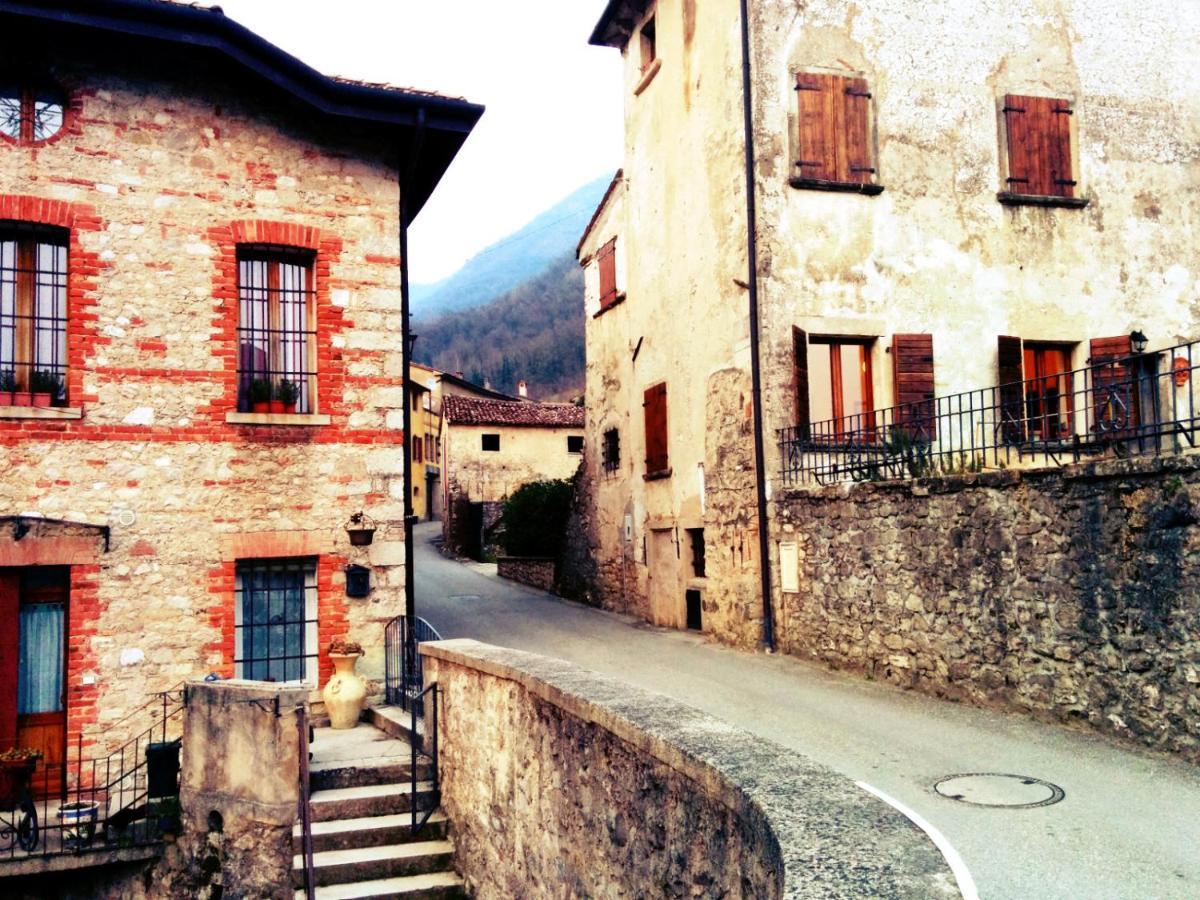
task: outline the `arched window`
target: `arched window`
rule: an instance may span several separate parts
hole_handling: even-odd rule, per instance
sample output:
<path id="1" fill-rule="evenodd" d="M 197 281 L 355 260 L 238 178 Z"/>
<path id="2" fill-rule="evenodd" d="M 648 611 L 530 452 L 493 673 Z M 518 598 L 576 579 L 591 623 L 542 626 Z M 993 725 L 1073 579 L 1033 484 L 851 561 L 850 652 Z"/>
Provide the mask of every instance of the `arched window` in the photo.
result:
<path id="1" fill-rule="evenodd" d="M 67 104 L 64 91 L 52 85 L 28 83 L 10 79 L 0 80 L 0 133 L 14 140 L 29 143 L 45 141 L 57 134 L 64 127 Z"/>

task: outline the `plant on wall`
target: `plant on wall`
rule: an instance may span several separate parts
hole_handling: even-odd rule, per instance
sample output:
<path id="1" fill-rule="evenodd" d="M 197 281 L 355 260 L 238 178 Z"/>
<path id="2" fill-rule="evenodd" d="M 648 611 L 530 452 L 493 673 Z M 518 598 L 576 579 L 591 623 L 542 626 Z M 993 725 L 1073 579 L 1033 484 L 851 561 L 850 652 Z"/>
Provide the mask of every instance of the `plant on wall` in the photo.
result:
<path id="1" fill-rule="evenodd" d="M 500 541 L 510 556 L 534 556 L 557 557 L 565 534 L 571 506 L 573 489 L 571 480 L 544 480 L 526 484 L 513 493 L 504 503 L 501 517 L 497 525 Z"/>

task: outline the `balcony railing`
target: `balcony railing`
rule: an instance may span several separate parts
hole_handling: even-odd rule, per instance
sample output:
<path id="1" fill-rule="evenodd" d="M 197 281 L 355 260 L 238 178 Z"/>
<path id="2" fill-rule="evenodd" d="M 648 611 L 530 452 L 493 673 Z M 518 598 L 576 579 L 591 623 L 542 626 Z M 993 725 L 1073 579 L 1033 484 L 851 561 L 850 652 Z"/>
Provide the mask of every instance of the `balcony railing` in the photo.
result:
<path id="1" fill-rule="evenodd" d="M 878 481 L 1032 466 L 1050 466 L 1109 456 L 1121 457 L 1183 453 L 1196 447 L 1200 423 L 1197 370 L 1200 365 L 1200 341 L 1165 349 L 1104 360 L 1084 368 L 779 430 L 783 483 L 788 484 Z"/>

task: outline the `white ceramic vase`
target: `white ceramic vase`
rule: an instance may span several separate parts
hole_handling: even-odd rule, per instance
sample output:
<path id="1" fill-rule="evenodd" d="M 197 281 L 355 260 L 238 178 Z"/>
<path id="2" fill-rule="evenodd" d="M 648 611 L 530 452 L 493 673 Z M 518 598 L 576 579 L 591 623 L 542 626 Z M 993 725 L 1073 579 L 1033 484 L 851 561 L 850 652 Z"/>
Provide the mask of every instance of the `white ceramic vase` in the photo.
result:
<path id="1" fill-rule="evenodd" d="M 329 655 L 335 671 L 323 689 L 322 697 L 334 729 L 352 729 L 358 724 L 367 694 L 366 682 L 354 671 L 359 654 L 334 654 Z"/>

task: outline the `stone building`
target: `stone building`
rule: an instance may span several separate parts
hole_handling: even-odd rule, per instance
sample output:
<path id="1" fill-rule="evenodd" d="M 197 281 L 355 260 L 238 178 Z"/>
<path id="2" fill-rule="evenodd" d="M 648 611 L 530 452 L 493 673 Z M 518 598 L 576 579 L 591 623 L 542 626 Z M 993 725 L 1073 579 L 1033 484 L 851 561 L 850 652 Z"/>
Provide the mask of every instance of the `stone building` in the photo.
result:
<path id="1" fill-rule="evenodd" d="M 151 0 L 103 0 L 85 5 L 49 0 L 36 4 L 0 2 L 0 29 L 6 44 L 0 86 L 0 681 L 0 745 L 40 745 L 50 771 L 81 735 L 84 754 L 145 724 L 124 719 L 154 692 L 207 673 L 319 685 L 328 675 L 328 642 L 344 635 L 365 645 L 367 675 L 381 676 L 383 623 L 403 610 L 403 507 L 401 266 L 402 200 L 409 219 L 418 213 L 482 112 L 480 106 L 425 93 L 322 76 L 213 9 Z M 360 511 L 377 523 L 373 545 L 352 548 L 344 525 Z M 348 598 L 344 569 L 353 563 L 370 568 L 370 594 Z"/>
<path id="2" fill-rule="evenodd" d="M 443 446 L 443 468 L 445 488 L 443 531 L 448 549 L 474 557 L 482 556 L 485 543 L 484 533 L 497 521 L 502 501 L 520 486 L 533 481 L 570 478 L 576 473 L 584 454 L 584 410 L 575 405 L 477 398 L 450 394 L 442 396 Z"/>
<path id="3" fill-rule="evenodd" d="M 926 655 L 931 674 L 948 668 L 943 634 L 913 646 L 912 622 L 855 630 L 841 615 L 872 621 L 872 603 L 919 603 L 887 581 L 900 531 L 855 522 L 853 496 L 836 517 L 816 516 L 797 495 L 823 483 L 1085 463 L 1116 452 L 1188 448 L 1195 436 L 1200 284 L 1200 114 L 1191 49 L 1200 37 L 1200 12 L 1163 0 L 1118 9 L 1104 2 L 950 0 L 914 11 L 908 0 L 817 0 L 802 4 L 750 0 L 746 23 L 735 0 L 609 0 L 591 42 L 620 50 L 624 58 L 625 160 L 578 248 L 586 284 L 589 535 L 599 574 L 594 592 L 602 604 L 670 626 L 693 625 L 740 646 L 774 645 L 848 666 L 888 668 Z M 813 560 L 814 542 L 829 544 L 831 526 L 863 536 Z M 1071 603 L 1085 593 L 1071 582 Z"/>

